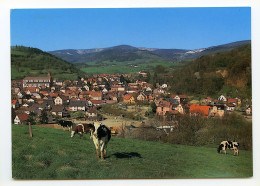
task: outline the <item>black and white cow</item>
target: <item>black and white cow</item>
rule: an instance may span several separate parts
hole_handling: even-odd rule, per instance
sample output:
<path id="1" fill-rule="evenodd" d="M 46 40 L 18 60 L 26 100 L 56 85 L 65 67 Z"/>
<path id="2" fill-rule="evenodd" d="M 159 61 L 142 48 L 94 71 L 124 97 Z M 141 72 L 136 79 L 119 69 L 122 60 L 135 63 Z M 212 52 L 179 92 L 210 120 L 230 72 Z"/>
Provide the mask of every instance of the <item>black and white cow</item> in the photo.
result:
<path id="1" fill-rule="evenodd" d="M 228 149 L 233 150 L 234 150 L 234 156 L 237 155 L 238 157 L 239 153 L 239 143 L 238 142 L 228 141 L 229 144 Z"/>
<path id="2" fill-rule="evenodd" d="M 72 127 L 73 125 L 73 122 L 72 121 L 60 120 L 58 122 L 59 126 L 60 124 L 63 128 L 68 127 L 69 127 L 69 131 Z"/>
<path id="3" fill-rule="evenodd" d="M 234 150 L 234 155 L 238 155 L 239 151 L 239 144 L 238 142 L 226 141 L 222 141 L 219 146 L 217 150 L 218 153 L 221 153 L 222 150 L 224 153 L 225 154 L 227 154 L 227 149 Z"/>
<path id="4" fill-rule="evenodd" d="M 111 137 L 111 133 L 110 129 L 106 126 L 97 122 L 94 123 L 95 129 L 92 133 L 92 136 L 93 140 L 96 150 L 97 157 L 99 158 L 99 151 L 100 149 L 101 156 L 101 160 L 105 159 L 104 158 L 104 155 L 106 155 L 106 151 L 107 145 Z"/>

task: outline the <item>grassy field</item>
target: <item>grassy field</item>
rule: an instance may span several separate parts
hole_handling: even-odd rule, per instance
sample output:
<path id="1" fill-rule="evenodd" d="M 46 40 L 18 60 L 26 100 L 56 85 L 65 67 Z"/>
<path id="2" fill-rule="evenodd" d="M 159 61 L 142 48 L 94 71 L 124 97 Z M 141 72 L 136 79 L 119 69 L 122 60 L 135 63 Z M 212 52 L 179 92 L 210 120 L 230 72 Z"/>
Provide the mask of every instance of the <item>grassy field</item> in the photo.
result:
<path id="1" fill-rule="evenodd" d="M 34 126 L 32 128 L 34 137 L 30 139 L 28 131 L 28 126 L 18 126 L 12 125 L 12 176 L 16 179 L 119 179 L 160 178 L 197 178 L 252 177 L 252 152 L 241 150 L 239 156 L 233 156 L 231 151 L 226 155 L 217 153 L 215 148 L 201 147 L 167 144 L 112 137 L 108 145 L 108 153 L 104 161 L 98 160 L 95 156 L 95 150 L 93 141 L 89 139 L 89 134 L 80 140 L 78 135 L 71 139 L 69 132 L 57 129 L 45 128 Z"/>
<path id="2" fill-rule="evenodd" d="M 97 74 L 102 73 L 108 73 L 112 74 L 121 73 L 135 73 L 144 70 L 148 70 L 158 65 L 162 65 L 169 68 L 169 70 L 173 69 L 176 65 L 176 67 L 181 65 L 179 63 L 165 62 L 148 62 L 131 61 L 122 63 L 118 62 L 116 63 L 110 62 L 105 62 L 101 64 L 92 63 L 88 63 L 89 67 L 83 68 L 81 68 L 79 69 L 87 73 Z"/>

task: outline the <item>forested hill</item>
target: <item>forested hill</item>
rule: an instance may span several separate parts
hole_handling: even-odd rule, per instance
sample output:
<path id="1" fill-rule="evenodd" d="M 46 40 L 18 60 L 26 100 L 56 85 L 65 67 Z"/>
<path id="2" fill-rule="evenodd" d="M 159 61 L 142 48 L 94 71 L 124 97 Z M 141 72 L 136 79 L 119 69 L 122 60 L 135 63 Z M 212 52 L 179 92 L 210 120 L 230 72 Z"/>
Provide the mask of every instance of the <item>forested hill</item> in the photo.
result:
<path id="1" fill-rule="evenodd" d="M 48 53 L 42 51 L 36 48 L 27 47 L 21 46 L 13 46 L 15 47 L 11 47 L 11 78 L 14 79 L 20 79 L 25 77 L 26 76 L 46 76 L 46 75 L 49 71 L 53 77 L 61 79 L 75 79 L 79 76 L 85 75 L 83 74 L 85 73 L 81 71 L 75 67 L 71 64 L 55 56 Z"/>
<path id="2" fill-rule="evenodd" d="M 228 96 L 246 98 L 251 99 L 252 95 L 251 90 L 251 44 L 248 44 L 229 51 L 206 55 L 202 56 L 197 59 L 186 65 L 182 68 L 174 71 L 174 77 L 170 81 L 169 79 L 172 91 L 178 93 L 178 94 L 183 93 L 193 95 L 200 95 L 216 97 L 218 95 L 222 93 L 226 94 Z"/>

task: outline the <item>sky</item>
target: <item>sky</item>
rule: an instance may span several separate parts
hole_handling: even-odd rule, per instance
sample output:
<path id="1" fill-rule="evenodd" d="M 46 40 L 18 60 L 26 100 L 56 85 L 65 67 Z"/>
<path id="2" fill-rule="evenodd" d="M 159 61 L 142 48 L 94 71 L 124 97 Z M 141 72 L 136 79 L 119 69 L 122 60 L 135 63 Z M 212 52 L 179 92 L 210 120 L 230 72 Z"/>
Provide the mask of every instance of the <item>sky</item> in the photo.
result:
<path id="1" fill-rule="evenodd" d="M 11 9 L 11 46 L 20 45 L 38 48 L 44 51 L 48 51 L 66 49 L 81 49 L 102 48 L 125 44 L 137 47 L 159 48 L 180 49 L 196 49 L 209 47 L 232 42 L 251 39 L 251 7 L 231 7 L 229 8 L 98 8 L 76 9 Z"/>

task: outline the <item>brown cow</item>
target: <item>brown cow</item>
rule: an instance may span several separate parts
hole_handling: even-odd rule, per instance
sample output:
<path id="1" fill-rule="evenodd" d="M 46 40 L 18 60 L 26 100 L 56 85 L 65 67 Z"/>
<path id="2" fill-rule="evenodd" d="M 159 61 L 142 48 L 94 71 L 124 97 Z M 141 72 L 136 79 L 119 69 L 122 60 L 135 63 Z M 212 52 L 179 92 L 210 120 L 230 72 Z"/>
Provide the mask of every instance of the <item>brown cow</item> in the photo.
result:
<path id="1" fill-rule="evenodd" d="M 75 128 L 74 126 L 74 130 L 73 128 L 71 132 L 71 137 L 73 137 L 75 133 L 77 133 L 81 136 L 79 137 L 82 138 L 84 132 L 85 133 L 87 134 L 89 132 L 91 133 L 90 135 L 92 136 L 92 131 L 96 130 L 95 129 L 94 125 L 92 124 L 78 124 Z"/>

